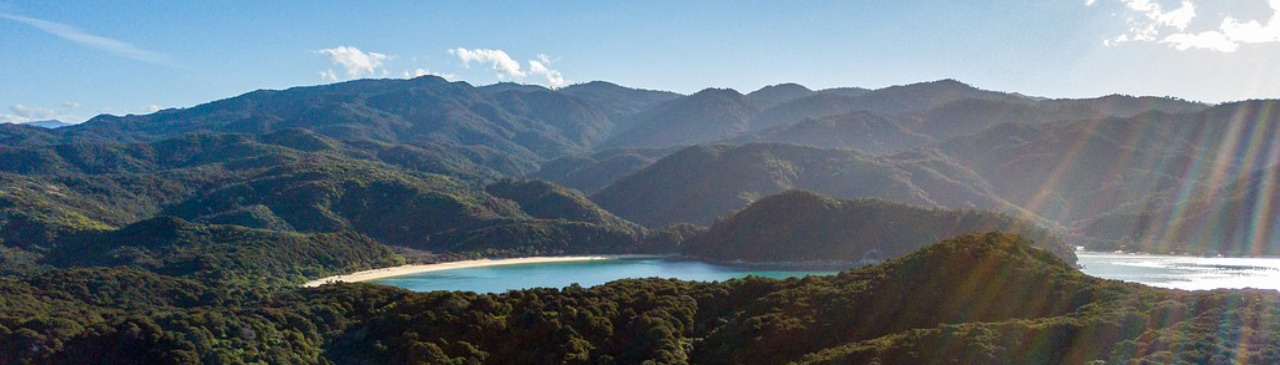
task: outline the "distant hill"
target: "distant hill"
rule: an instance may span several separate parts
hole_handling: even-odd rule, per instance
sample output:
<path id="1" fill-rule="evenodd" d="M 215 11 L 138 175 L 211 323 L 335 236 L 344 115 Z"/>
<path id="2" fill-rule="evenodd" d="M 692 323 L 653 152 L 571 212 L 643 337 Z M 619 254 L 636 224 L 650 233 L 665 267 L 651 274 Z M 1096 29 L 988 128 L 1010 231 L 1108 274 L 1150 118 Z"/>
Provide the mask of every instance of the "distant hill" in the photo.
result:
<path id="1" fill-rule="evenodd" d="M 677 150 L 673 148 L 655 149 L 633 148 L 622 148 L 599 151 L 589 155 L 566 155 L 543 163 L 538 171 L 531 173 L 530 177 L 548 180 L 564 186 L 576 189 L 586 194 L 592 194 L 636 171 L 643 169 L 659 159 Z"/>
<path id="2" fill-rule="evenodd" d="M 876 154 L 886 154 L 906 151 L 933 142 L 933 138 L 910 131 L 894 118 L 873 112 L 860 111 L 852 113 L 816 119 L 809 119 L 765 129 L 727 140 L 731 143 L 751 143 L 755 142 L 786 143 L 824 148 L 852 148 Z"/>
<path id="3" fill-rule="evenodd" d="M 19 124 L 38 127 L 50 129 L 55 129 L 75 125 L 70 123 L 66 123 L 58 120 L 44 120 L 42 121 L 35 121 L 20 123 Z"/>
<path id="4" fill-rule="evenodd" d="M 760 89 L 747 94 L 748 97 L 758 100 L 768 105 L 774 105 L 810 95 L 816 92 L 802 85 L 791 83 L 778 84 L 766 86 Z"/>
<path id="5" fill-rule="evenodd" d="M 1132 117 L 1145 112 L 1158 112 L 1170 114 L 1180 114 L 1200 112 L 1208 108 L 1204 104 L 1169 98 L 1139 97 L 1113 95 L 1091 99 L 966 99 L 950 102 L 931 109 L 907 114 L 902 117 L 909 129 L 942 140 L 978 133 L 984 129 L 1006 123 L 1035 124 L 1063 121 L 1097 120 L 1113 117 Z"/>
<path id="6" fill-rule="evenodd" d="M 259 135 L 290 129 L 304 129 L 333 139 L 414 145 L 446 145 L 472 149 L 481 148 L 503 154 L 509 159 L 530 163 L 568 153 L 586 151 L 613 134 L 615 122 L 663 100 L 674 98 L 674 94 L 631 89 L 609 84 L 584 84 L 557 91 L 529 85 L 497 84 L 478 88 L 462 82 L 449 82 L 433 75 L 407 80 L 359 80 L 327 85 L 290 88 L 286 90 L 261 90 L 185 109 L 172 109 L 146 115 L 98 116 L 82 124 L 56 130 L 52 135 L 17 129 L 0 130 L 0 141 L 10 145 L 39 145 L 77 143 L 125 143 L 146 142 L 193 133 L 233 133 Z"/>
<path id="7" fill-rule="evenodd" d="M 1139 201 L 1085 222 L 1078 227 L 1077 233 L 1090 249 L 1109 251 L 1113 250 L 1200 255 L 1255 256 L 1280 256 L 1280 165 L 1252 172 L 1217 189 L 1192 190 L 1187 196 L 1170 196 L 1173 192 L 1154 194 Z"/>
<path id="8" fill-rule="evenodd" d="M 617 123 L 625 123 L 622 118 L 643 111 L 667 101 L 673 100 L 684 96 L 673 92 L 637 89 L 630 88 L 603 81 L 592 81 L 592 82 L 570 85 L 556 91 L 588 101 L 604 112 Z"/>
<path id="9" fill-rule="evenodd" d="M 706 89 L 693 95 L 665 102 L 650 109 L 634 115 L 626 122 L 627 126 L 603 144 L 610 147 L 664 147 L 681 146 L 716 140 L 723 137 L 747 131 L 751 128 L 749 121 L 761 112 L 762 106 L 756 101 L 731 89 Z"/>
<path id="10" fill-rule="evenodd" d="M 1280 139 L 1258 136 L 1280 136 L 1280 115 L 1270 111 L 1280 107 L 1273 101 L 1254 101 L 1220 105 L 1194 114 L 1170 114 L 1150 112 L 1127 118 L 1118 117 L 1043 124 L 1002 124 L 973 135 L 950 140 L 937 145 L 940 151 L 985 177 L 1000 196 L 1041 216 L 1063 222 L 1093 218 L 1142 199 L 1150 194 L 1180 190 L 1183 195 L 1229 182 L 1221 177 L 1246 175 L 1252 170 L 1277 163 L 1268 153 L 1280 148 Z"/>
<path id="11" fill-rule="evenodd" d="M 980 177 L 940 155 L 912 154 L 897 156 L 876 156 L 849 149 L 826 149 L 780 144 L 749 144 L 743 146 L 705 145 L 686 148 L 622 179 L 590 197 L 602 207 L 629 220 L 649 226 L 658 226 L 679 222 L 709 224 L 716 218 L 742 208 L 757 199 L 789 189 L 804 189 L 839 198 L 877 197 L 926 207 L 978 208 L 1005 211 L 1017 211 L 992 193 Z"/>
<path id="12" fill-rule="evenodd" d="M 753 262 L 828 263 L 878 262 L 884 259 L 898 257 L 942 239 L 965 233 L 996 231 L 1018 233 L 1037 242 L 1037 246 L 1052 252 L 1068 262 L 1075 262 L 1073 248 L 1057 235 L 1032 223 L 996 213 L 974 210 L 959 211 L 920 208 L 878 199 L 838 200 L 807 191 L 790 190 L 756 201 L 738 213 L 716 221 L 709 231 L 687 241 L 685 253 L 689 255 L 720 260 Z"/>

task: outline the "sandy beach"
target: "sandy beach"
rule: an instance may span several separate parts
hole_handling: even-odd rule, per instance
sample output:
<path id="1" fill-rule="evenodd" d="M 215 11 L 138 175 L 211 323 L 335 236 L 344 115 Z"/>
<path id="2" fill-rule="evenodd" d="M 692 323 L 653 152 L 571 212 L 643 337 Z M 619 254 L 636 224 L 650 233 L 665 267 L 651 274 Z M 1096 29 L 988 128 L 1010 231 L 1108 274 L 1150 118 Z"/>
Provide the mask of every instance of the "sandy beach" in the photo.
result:
<path id="1" fill-rule="evenodd" d="M 484 259 L 460 261 L 432 264 L 405 265 L 401 266 L 369 270 L 348 274 L 331 276 L 310 281 L 304 284 L 303 287 L 315 287 L 329 283 L 344 282 L 359 282 L 412 274 L 444 270 L 506 265 L 563 262 L 601 260 L 631 258 L 642 258 L 665 257 L 658 255 L 594 255 L 590 256 L 571 256 L 535 257 L 500 259 Z"/>

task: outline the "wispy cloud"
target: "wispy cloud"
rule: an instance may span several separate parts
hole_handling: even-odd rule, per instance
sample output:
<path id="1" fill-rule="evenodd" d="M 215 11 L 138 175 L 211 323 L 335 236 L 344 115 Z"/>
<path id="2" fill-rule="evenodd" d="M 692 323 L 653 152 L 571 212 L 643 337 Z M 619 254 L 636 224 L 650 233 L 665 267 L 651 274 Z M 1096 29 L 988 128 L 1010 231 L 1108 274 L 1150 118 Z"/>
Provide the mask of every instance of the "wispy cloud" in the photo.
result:
<path id="1" fill-rule="evenodd" d="M 449 53 L 458 57 L 463 61 L 465 67 L 470 67 L 470 62 L 485 63 L 489 63 L 500 79 L 505 79 L 506 77 L 521 78 L 525 77 L 526 73 L 521 70 L 520 63 L 516 61 L 505 52 L 501 50 L 487 49 L 476 49 L 470 50 L 460 47 L 448 50 Z"/>
<path id="2" fill-rule="evenodd" d="M 556 88 L 566 85 L 569 81 L 565 79 L 562 72 L 549 68 L 554 61 L 548 56 L 540 53 L 537 60 L 528 60 L 528 72 L 521 68 L 521 64 L 503 50 L 491 49 L 468 49 L 460 47 L 453 49 L 449 49 L 448 53 L 457 57 L 463 61 L 464 66 L 469 68 L 472 62 L 488 64 L 500 80 L 504 80 L 508 78 L 521 79 L 531 75 L 543 76 L 548 87 Z"/>
<path id="3" fill-rule="evenodd" d="M 383 67 L 383 61 L 388 60 L 391 56 L 374 52 L 366 52 L 352 46 L 340 46 L 338 47 L 318 50 L 314 53 L 327 55 L 332 62 L 343 67 L 348 78 L 355 78 L 368 75 L 375 75 L 380 73 L 385 76 L 387 72 Z M 331 69 L 320 73 L 324 80 L 337 81 L 337 73 Z"/>
<path id="4" fill-rule="evenodd" d="M 567 84 L 568 82 L 563 76 L 561 72 L 556 70 L 550 69 L 548 65 L 552 62 L 548 56 L 543 54 L 538 55 L 539 60 L 532 60 L 528 61 L 530 68 L 530 73 L 543 76 L 546 78 L 548 86 L 555 88 L 561 87 Z"/>
<path id="5" fill-rule="evenodd" d="M 10 107 L 10 109 L 13 113 L 19 117 L 35 120 L 44 119 L 50 119 L 57 115 L 57 112 L 51 109 L 31 106 L 27 106 L 20 104 L 16 104 Z"/>
<path id="6" fill-rule="evenodd" d="M 167 63 L 169 57 L 164 54 L 143 49 L 122 41 L 87 33 L 69 25 L 23 16 L 0 12 L 0 18 L 6 19 L 29 25 L 43 31 L 72 42 L 111 53 L 118 56 L 126 58 L 150 63 L 161 64 Z"/>
<path id="7" fill-rule="evenodd" d="M 1167 45 L 1178 50 L 1200 49 L 1228 53 L 1237 51 L 1241 46 L 1248 44 L 1280 43 L 1280 0 L 1268 0 L 1271 13 L 1266 23 L 1255 20 L 1242 20 L 1231 15 L 1224 15 L 1217 27 L 1204 30 L 1195 31 L 1188 29 L 1191 22 L 1197 15 L 1196 6 L 1192 1 L 1183 0 L 1177 9 L 1168 12 L 1152 0 L 1119 0 L 1128 12 L 1128 32 L 1103 42 L 1108 45 L 1116 45 L 1126 42 L 1153 42 Z M 1087 0 L 1086 5 L 1093 5 L 1097 0 Z"/>
<path id="8" fill-rule="evenodd" d="M 0 123 L 22 123 L 55 119 L 67 122 L 75 122 L 82 121 L 85 117 L 75 110 L 85 107 L 83 104 L 71 102 L 64 103 L 57 107 L 47 107 L 33 106 L 21 104 L 14 104 L 9 107 L 9 113 L 0 113 Z"/>

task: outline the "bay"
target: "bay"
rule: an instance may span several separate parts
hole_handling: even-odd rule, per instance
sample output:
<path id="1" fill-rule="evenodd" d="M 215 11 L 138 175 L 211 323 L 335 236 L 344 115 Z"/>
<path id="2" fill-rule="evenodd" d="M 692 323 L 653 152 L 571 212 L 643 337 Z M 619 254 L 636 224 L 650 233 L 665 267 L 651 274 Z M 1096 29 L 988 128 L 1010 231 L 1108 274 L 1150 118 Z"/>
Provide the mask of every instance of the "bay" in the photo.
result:
<path id="1" fill-rule="evenodd" d="M 645 258 L 641 259 L 617 259 L 510 265 L 444 270 L 375 280 L 371 282 L 418 291 L 472 291 L 482 293 L 499 293 L 511 290 L 542 287 L 561 288 L 574 284 L 588 287 L 626 278 L 669 278 L 697 281 L 720 281 L 753 275 L 774 278 L 801 277 L 807 275 L 833 275 L 838 270 L 780 270 L 749 266 L 727 265 L 677 258 Z M 1189 290 L 1205 290 L 1228 288 L 1280 289 L 1280 258 L 1208 258 L 1179 256 L 1077 252 L 1083 273 L 1097 277 L 1138 283 L 1158 287 Z"/>
<path id="2" fill-rule="evenodd" d="M 715 264 L 694 260 L 663 258 L 619 259 L 509 265 L 436 271 L 375 280 L 370 282 L 419 291 L 447 290 L 452 291 L 472 291 L 480 293 L 499 293 L 511 290 L 541 287 L 560 288 L 575 284 L 587 287 L 627 278 L 669 278 L 698 281 L 720 281 L 752 275 L 774 278 L 801 277 L 807 275 L 830 275 L 839 272 L 835 270 L 826 271 L 765 269 L 758 267 Z"/>
<path id="3" fill-rule="evenodd" d="M 1139 283 L 1158 287 L 1191 290 L 1206 290 L 1224 288 L 1280 289 L 1280 259 L 1272 258 L 1214 258 L 1156 255 L 1122 254 L 1087 252 L 1076 252 L 1084 273 L 1099 277 Z"/>

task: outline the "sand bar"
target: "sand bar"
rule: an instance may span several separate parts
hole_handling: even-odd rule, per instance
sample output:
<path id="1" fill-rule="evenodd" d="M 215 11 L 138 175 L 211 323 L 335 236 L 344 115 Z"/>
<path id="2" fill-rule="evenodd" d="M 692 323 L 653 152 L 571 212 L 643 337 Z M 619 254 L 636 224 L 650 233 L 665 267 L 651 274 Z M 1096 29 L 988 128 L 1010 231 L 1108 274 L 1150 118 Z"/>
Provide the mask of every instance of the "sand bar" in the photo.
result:
<path id="1" fill-rule="evenodd" d="M 432 264 L 423 264 L 407 265 L 362 271 L 349 274 L 337 275 L 313 280 L 303 284 L 303 287 L 316 287 L 327 283 L 344 282 L 359 282 L 420 273 L 444 270 L 506 265 L 602 260 L 633 258 L 650 258 L 669 257 L 660 255 L 592 255 L 590 256 L 569 256 L 535 257 L 500 259 L 484 259 L 460 261 Z"/>

